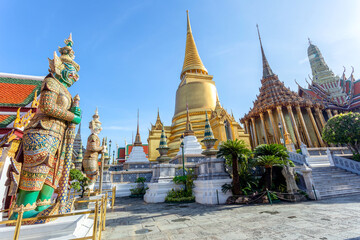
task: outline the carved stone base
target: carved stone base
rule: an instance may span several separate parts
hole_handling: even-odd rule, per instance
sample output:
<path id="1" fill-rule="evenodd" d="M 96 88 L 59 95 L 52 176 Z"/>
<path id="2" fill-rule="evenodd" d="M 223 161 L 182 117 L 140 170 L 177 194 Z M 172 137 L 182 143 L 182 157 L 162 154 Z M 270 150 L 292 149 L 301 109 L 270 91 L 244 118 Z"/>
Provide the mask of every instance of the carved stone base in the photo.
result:
<path id="1" fill-rule="evenodd" d="M 144 196 L 144 201 L 148 203 L 156 203 L 165 202 L 165 199 L 169 191 L 178 187 L 172 182 L 168 182 L 166 183 L 148 183 L 148 186 L 149 188 Z"/>
<path id="2" fill-rule="evenodd" d="M 203 180 L 198 180 L 194 181 L 194 186 L 195 186 L 193 190 L 195 197 L 196 202 L 202 204 L 225 204 L 228 197 L 229 197 L 233 194 L 229 191 L 225 194 L 221 191 L 222 185 L 227 184 L 229 184 L 233 181 L 229 178 L 230 179 L 225 179 Z"/>

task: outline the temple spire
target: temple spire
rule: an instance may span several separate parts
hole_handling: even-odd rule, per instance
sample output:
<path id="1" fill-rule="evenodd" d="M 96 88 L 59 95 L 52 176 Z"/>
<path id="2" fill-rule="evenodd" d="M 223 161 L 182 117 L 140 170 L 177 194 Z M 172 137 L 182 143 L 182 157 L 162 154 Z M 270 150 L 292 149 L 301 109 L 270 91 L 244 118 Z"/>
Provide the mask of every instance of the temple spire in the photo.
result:
<path id="1" fill-rule="evenodd" d="M 203 64 L 199 55 L 193 36 L 190 23 L 189 14 L 187 10 L 187 30 L 186 45 L 184 62 L 181 74 L 181 79 L 185 72 L 188 72 L 192 70 L 196 71 L 197 73 L 206 74 L 207 76 L 207 70 Z"/>
<path id="2" fill-rule="evenodd" d="M 161 121 L 159 113 L 159 109 L 158 107 L 157 116 L 157 121 L 158 121 L 162 122 Z"/>
<path id="3" fill-rule="evenodd" d="M 192 123 L 191 125 L 190 119 L 188 107 L 188 104 L 186 104 L 187 110 L 187 116 L 186 127 L 185 131 L 184 136 L 194 135 L 194 132 L 192 128 Z"/>
<path id="4" fill-rule="evenodd" d="M 261 49 L 262 56 L 263 70 L 263 79 L 268 77 L 274 75 L 271 68 L 270 67 L 265 55 L 263 48 L 260 34 L 258 25 L 256 25 L 258 33 L 259 40 Z"/>
<path id="5" fill-rule="evenodd" d="M 137 132 L 135 137 L 135 141 L 133 145 L 136 146 L 142 146 L 142 144 L 139 131 L 139 110 L 138 108 L 137 121 Z"/>
<path id="6" fill-rule="evenodd" d="M 204 138 L 205 140 L 214 139 L 213 131 L 212 131 L 210 123 L 208 117 L 207 110 L 205 113 L 206 116 L 205 125 Z"/>

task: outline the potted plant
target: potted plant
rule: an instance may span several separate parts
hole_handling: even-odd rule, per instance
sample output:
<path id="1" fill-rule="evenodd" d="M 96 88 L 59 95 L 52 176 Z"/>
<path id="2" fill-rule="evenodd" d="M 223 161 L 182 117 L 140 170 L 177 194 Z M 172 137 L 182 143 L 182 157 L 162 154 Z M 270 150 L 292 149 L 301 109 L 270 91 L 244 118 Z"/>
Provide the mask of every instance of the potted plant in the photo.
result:
<path id="1" fill-rule="evenodd" d="M 86 177 L 80 170 L 76 169 L 71 169 L 70 172 L 70 179 L 71 183 L 70 186 L 72 190 L 73 188 L 75 192 L 81 192 L 80 197 L 78 200 L 87 200 L 88 198 L 89 197 L 84 197 L 85 191 L 88 190 L 89 178 Z M 74 205 L 76 210 L 85 209 L 87 209 L 89 204 L 88 202 L 82 202 L 78 203 L 76 201 Z"/>

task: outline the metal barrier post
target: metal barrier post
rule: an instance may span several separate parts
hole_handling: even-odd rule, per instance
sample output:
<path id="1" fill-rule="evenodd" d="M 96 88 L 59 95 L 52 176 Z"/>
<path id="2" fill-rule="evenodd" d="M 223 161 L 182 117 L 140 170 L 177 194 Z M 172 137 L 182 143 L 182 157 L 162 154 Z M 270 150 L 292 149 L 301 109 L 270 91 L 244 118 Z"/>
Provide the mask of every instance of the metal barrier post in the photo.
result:
<path id="1" fill-rule="evenodd" d="M 22 218 L 23 216 L 24 210 L 23 206 L 21 206 L 20 211 L 19 211 L 17 220 L 15 229 L 14 238 L 12 239 L 17 240 L 19 239 L 19 235 L 22 222 Z"/>
<path id="2" fill-rule="evenodd" d="M 99 229 L 99 239 L 101 240 L 102 231 L 103 213 L 104 201 L 104 197 L 102 197 L 101 200 L 100 214 Z"/>
<path id="3" fill-rule="evenodd" d="M 116 186 L 114 186 L 112 192 L 112 204 L 111 209 L 113 210 L 114 209 L 114 205 L 116 196 L 115 193 L 116 195 Z"/>
<path id="4" fill-rule="evenodd" d="M 105 206 L 104 204 L 104 213 L 103 222 L 103 226 L 102 230 L 105 230 L 106 222 L 106 214 L 107 208 L 108 198 L 108 194 L 106 191 L 104 202 Z"/>
<path id="5" fill-rule="evenodd" d="M 97 238 L 97 232 L 98 216 L 98 209 L 99 211 L 98 201 L 96 201 L 95 206 L 94 220 L 93 231 L 93 240 L 96 240 Z"/>

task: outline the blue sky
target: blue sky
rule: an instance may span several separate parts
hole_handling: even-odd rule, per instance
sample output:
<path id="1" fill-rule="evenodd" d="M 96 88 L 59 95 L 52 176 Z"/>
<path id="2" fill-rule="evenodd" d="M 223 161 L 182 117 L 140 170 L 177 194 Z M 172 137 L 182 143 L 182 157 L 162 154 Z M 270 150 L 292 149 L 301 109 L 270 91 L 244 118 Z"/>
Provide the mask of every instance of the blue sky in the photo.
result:
<path id="1" fill-rule="evenodd" d="M 74 1 L 68 2 L 48 1 L 7 1 L 0 0 L 0 72 L 34 75 L 46 75 L 48 67 L 47 58 L 52 56 L 54 50 L 63 45 L 63 41 L 72 31 L 76 61 L 81 65 L 80 80 L 69 89 L 71 93 L 80 95 L 83 112 L 82 136 L 84 144 L 89 133 L 88 124 L 97 106 L 103 126 L 102 134 L 123 147 L 125 138 L 131 143 L 132 134 L 136 131 L 137 108 L 140 108 L 140 125 L 142 141 L 146 142 L 150 122 L 155 123 L 157 108 L 164 123 L 170 126 L 175 106 L 175 95 L 183 62 L 186 36 L 186 10 L 189 9 L 192 28 L 199 53 L 209 73 L 214 76 L 221 103 L 228 111 L 232 110 L 236 119 L 241 118 L 249 109 L 258 92 L 262 71 L 260 49 L 255 25 L 259 24 L 265 52 L 272 69 L 287 86 L 296 91 L 295 78 L 300 84 L 305 85 L 305 79 L 311 72 L 307 57 L 308 36 L 319 47 L 329 66 L 336 74 L 341 75 L 344 66 L 350 71 L 351 66 L 355 66 L 355 78 L 359 76 L 360 37 L 359 20 L 360 5 L 358 1 L 202 1 L 101 1 Z"/>

